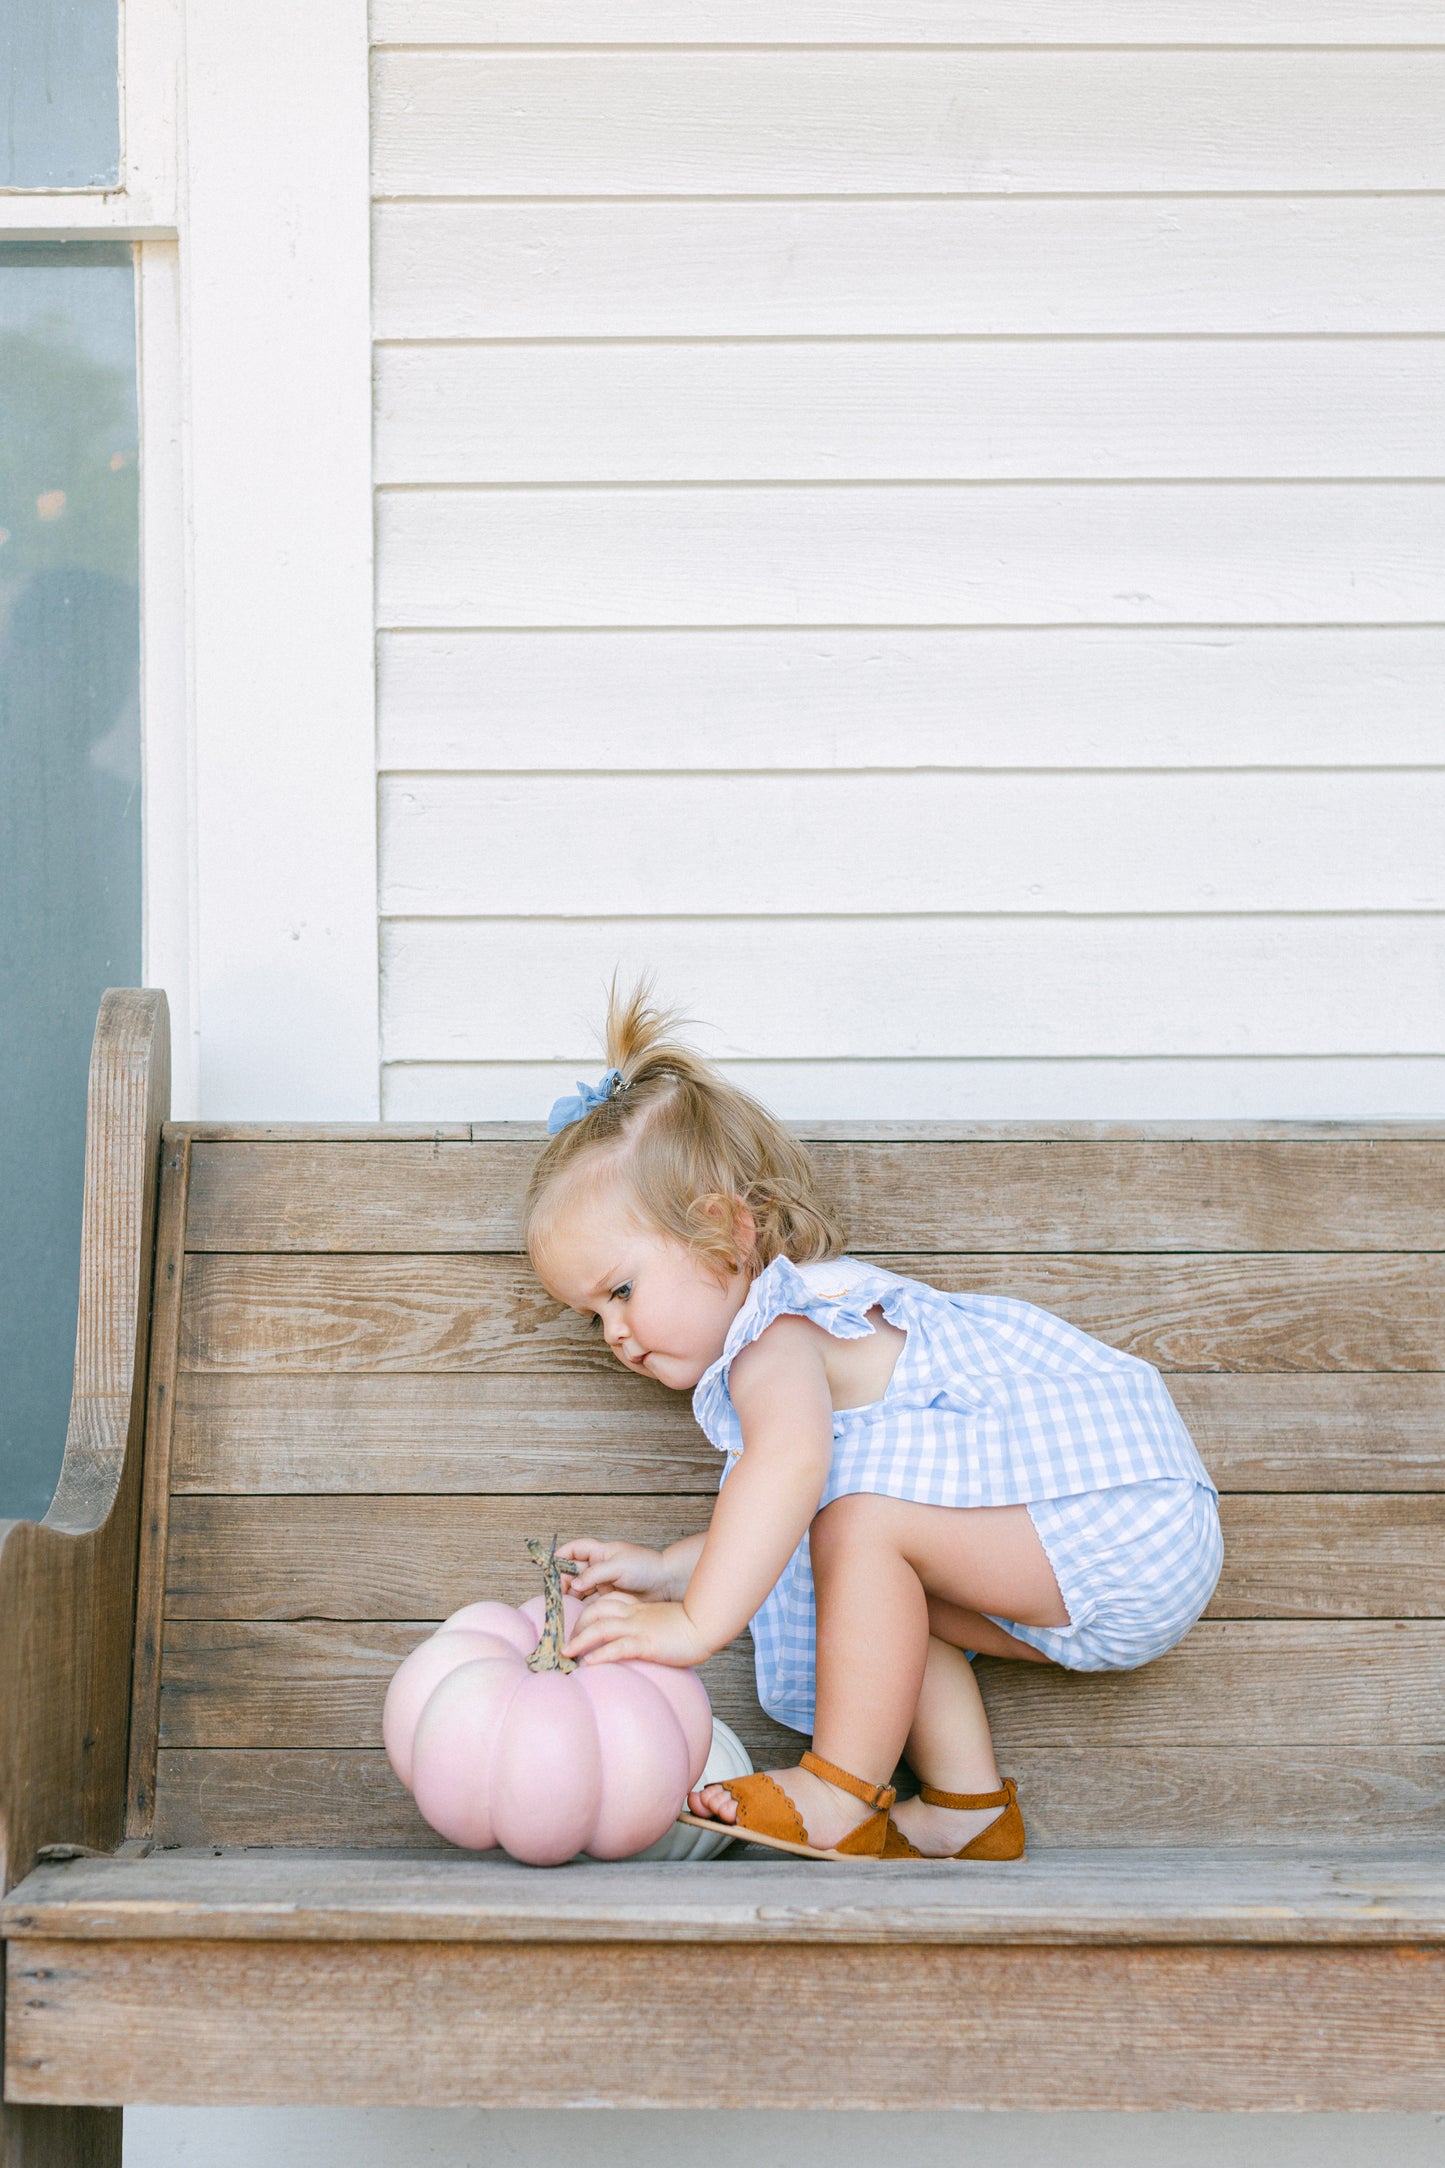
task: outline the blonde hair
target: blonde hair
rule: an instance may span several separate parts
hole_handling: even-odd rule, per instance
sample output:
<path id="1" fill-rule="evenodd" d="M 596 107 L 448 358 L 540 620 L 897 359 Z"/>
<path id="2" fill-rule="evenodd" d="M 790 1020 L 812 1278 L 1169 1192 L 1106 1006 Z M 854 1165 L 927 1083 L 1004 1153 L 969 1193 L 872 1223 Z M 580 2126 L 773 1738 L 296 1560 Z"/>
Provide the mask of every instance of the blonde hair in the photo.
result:
<path id="1" fill-rule="evenodd" d="M 624 997 L 614 980 L 609 990 L 605 1039 L 607 1063 L 620 1074 L 611 1096 L 550 1138 L 533 1170 L 523 1208 L 523 1235 L 530 1252 L 543 1232 L 546 1197 L 561 1176 L 595 1159 L 599 1176 L 610 1169 L 623 1172 L 648 1222 L 685 1242 L 722 1274 L 743 1267 L 754 1275 L 781 1255 L 798 1264 L 837 1257 L 845 1247 L 840 1225 L 816 1192 L 814 1168 L 805 1149 L 759 1102 L 727 1081 L 713 1066 L 675 1036 L 681 1018 L 653 1004 L 651 982 L 643 979 Z M 756 1239 L 748 1257 L 739 1257 L 734 1223 L 739 1204 L 754 1218 Z"/>

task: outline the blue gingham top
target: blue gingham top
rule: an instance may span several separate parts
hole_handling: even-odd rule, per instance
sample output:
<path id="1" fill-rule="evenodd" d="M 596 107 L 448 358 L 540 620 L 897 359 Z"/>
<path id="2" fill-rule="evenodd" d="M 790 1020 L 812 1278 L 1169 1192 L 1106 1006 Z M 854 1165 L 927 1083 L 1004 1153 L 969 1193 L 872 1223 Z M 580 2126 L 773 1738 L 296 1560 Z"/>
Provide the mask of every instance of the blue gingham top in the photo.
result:
<path id="1" fill-rule="evenodd" d="M 833 1412 L 833 1460 L 819 1505 L 859 1491 L 960 1508 L 1025 1503 L 1163 1479 L 1184 1479 L 1213 1487 L 1158 1371 L 1029 1303 L 989 1295 L 945 1292 L 849 1257 L 800 1266 L 779 1257 L 758 1276 L 730 1330 L 722 1353 L 694 1388 L 693 1413 L 710 1442 L 729 1457 L 723 1480 L 743 1448 L 742 1429 L 727 1386 L 731 1361 L 781 1314 L 803 1314 L 840 1339 L 869 1336 L 868 1313 L 874 1307 L 908 1335 L 884 1395 L 871 1405 Z M 752 1621 L 759 1700 L 779 1720 L 805 1729 L 812 1702 L 815 1624 L 812 1578 L 806 1535 Z"/>

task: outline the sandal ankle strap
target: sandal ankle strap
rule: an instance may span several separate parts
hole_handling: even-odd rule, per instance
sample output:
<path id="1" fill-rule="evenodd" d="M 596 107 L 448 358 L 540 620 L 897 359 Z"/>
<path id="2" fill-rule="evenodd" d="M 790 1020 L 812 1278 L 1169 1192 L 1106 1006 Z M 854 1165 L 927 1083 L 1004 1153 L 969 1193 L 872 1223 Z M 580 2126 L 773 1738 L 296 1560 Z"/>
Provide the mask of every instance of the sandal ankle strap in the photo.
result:
<path id="1" fill-rule="evenodd" d="M 1006 1778 L 998 1791 L 981 1794 L 965 1794 L 942 1791 L 926 1784 L 920 1786 L 919 1798 L 926 1804 L 959 1811 L 979 1809 L 991 1806 L 1005 1806 L 1012 1802 L 1016 1793 L 1014 1780 Z"/>
<path id="2" fill-rule="evenodd" d="M 800 1757 L 801 1766 L 822 1779 L 876 1809 L 890 1809 L 896 1798 L 896 1789 L 890 1785 L 874 1786 L 807 1750 Z"/>

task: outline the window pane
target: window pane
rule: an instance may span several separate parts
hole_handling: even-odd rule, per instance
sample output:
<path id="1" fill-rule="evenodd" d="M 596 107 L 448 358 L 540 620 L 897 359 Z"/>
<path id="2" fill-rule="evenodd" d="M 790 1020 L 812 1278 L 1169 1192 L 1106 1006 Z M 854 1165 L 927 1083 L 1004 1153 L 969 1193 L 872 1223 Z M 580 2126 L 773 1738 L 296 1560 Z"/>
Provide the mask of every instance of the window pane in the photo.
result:
<path id="1" fill-rule="evenodd" d="M 115 183 L 119 176 L 118 0 L 0 0 L 0 187 L 64 188 Z"/>
<path id="2" fill-rule="evenodd" d="M 0 1515 L 44 1513 L 59 1466 L 67 1413 L 77 1298 L 86 1073 L 98 999 L 107 984 L 140 984 L 141 920 L 137 430 L 133 270 L 128 249 L 64 246 L 0 248 L 0 1481 Z"/>

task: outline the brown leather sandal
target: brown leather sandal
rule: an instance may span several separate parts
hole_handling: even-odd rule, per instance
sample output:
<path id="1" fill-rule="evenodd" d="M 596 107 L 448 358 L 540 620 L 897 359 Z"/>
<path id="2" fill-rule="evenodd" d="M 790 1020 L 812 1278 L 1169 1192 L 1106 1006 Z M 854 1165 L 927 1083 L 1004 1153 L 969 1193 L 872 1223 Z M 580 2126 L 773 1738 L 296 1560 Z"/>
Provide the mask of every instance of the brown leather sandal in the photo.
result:
<path id="1" fill-rule="evenodd" d="M 877 1810 L 831 1849 L 812 1845 L 795 1803 L 769 1775 L 758 1774 L 727 1780 L 721 1785 L 738 1801 L 738 1819 L 730 1823 L 684 1811 L 678 1819 L 688 1825 L 809 1858 L 836 1860 L 881 1857 L 890 1833 L 897 1838 L 888 1815 L 897 1795 L 893 1786 L 873 1786 L 808 1751 L 800 1756 L 800 1766 Z"/>
<path id="2" fill-rule="evenodd" d="M 924 1803 L 959 1811 L 976 1810 L 998 1805 L 1004 1810 L 957 1853 L 942 1858 L 1002 1861 L 1023 1858 L 1025 1850 L 1025 1829 L 1014 1781 L 1006 1778 L 999 1791 L 974 1795 L 945 1792 L 922 1784 L 919 1795 Z M 927 1859 L 894 1824 L 890 1817 L 882 1854 L 883 1858 Z"/>

